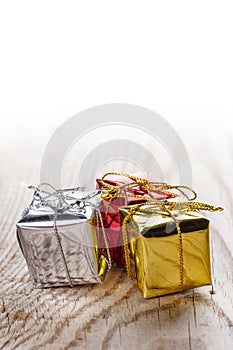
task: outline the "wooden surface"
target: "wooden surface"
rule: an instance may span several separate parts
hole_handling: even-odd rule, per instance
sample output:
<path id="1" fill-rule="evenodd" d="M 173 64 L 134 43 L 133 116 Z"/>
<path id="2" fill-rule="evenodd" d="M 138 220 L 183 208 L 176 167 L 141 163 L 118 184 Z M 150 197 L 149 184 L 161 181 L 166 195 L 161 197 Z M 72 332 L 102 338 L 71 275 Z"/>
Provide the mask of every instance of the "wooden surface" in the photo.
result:
<path id="1" fill-rule="evenodd" d="M 40 160 L 47 138 L 43 136 L 39 144 L 33 137 L 23 141 L 18 135 L 13 144 L 6 144 L 1 157 L 0 190 L 0 231 L 1 235 L 0 256 L 0 349 L 156 349 L 233 349 L 233 246 L 232 229 L 233 225 L 232 164 L 233 144 L 227 128 L 223 130 L 213 130 L 208 135 L 200 134 L 198 141 L 188 143 L 188 149 L 192 162 L 194 177 L 194 187 L 198 190 L 201 200 L 226 207 L 222 214 L 208 215 L 212 221 L 212 242 L 214 282 L 214 294 L 211 294 L 211 287 L 204 287 L 178 294 L 148 300 L 144 300 L 136 287 L 121 269 L 114 268 L 103 285 L 78 287 L 73 289 L 63 288 L 41 290 L 32 288 L 25 262 L 17 244 L 15 234 L 15 223 L 20 217 L 23 208 L 27 205 L 31 195 L 23 184 L 37 183 L 39 179 Z M 188 142 L 190 135 L 183 138 Z M 204 143 L 207 151 L 203 152 Z"/>

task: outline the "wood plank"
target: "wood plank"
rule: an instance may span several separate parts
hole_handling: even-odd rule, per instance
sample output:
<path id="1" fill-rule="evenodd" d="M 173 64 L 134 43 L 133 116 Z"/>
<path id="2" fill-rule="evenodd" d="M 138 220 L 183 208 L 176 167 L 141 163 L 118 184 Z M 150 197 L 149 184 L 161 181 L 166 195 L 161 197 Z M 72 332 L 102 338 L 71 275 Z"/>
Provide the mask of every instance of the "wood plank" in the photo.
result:
<path id="1" fill-rule="evenodd" d="M 227 147 L 232 143 L 226 140 L 216 149 L 212 138 L 208 145 L 208 163 L 203 152 L 199 152 L 197 147 L 190 150 L 195 167 L 194 172 L 194 183 L 197 187 L 202 199 L 225 205 L 227 209 L 217 217 L 211 214 L 214 281 L 214 294 L 211 293 L 211 287 L 204 287 L 182 293 L 148 300 L 144 300 L 136 287 L 123 270 L 115 268 L 110 272 L 104 284 L 95 286 L 83 286 L 75 288 L 33 289 L 29 277 L 25 262 L 17 244 L 15 236 L 15 224 L 31 195 L 21 183 L 37 183 L 40 160 L 44 145 L 42 143 L 31 152 L 27 154 L 27 144 L 9 154 L 3 154 L 0 188 L 0 210 L 1 214 L 0 229 L 1 234 L 0 257 L 0 349 L 167 349 L 231 349 L 233 345 L 233 274 L 232 205 L 233 201 L 232 190 L 232 147 Z M 225 171 L 220 170 L 224 167 Z"/>

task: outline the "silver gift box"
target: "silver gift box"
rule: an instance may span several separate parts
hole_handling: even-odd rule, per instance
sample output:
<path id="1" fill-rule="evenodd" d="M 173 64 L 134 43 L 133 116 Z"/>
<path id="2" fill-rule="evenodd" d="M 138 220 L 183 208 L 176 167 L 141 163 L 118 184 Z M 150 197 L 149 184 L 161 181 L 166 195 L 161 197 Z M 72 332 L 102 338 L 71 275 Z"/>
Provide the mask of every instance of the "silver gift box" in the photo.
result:
<path id="1" fill-rule="evenodd" d="M 101 191 L 89 192 L 85 192 L 78 190 L 63 198 L 62 205 L 57 195 L 50 195 L 41 200 L 41 195 L 38 199 L 38 192 L 34 193 L 34 200 L 24 214 L 22 218 L 17 224 L 17 238 L 27 263 L 28 269 L 34 285 L 41 288 L 48 287 L 85 284 L 88 283 L 101 283 L 105 276 L 108 266 L 108 262 L 103 256 L 99 259 L 98 254 L 97 239 L 97 235 L 93 221 L 97 212 L 96 208 L 100 200 Z M 87 204 L 84 198 L 88 198 Z"/>

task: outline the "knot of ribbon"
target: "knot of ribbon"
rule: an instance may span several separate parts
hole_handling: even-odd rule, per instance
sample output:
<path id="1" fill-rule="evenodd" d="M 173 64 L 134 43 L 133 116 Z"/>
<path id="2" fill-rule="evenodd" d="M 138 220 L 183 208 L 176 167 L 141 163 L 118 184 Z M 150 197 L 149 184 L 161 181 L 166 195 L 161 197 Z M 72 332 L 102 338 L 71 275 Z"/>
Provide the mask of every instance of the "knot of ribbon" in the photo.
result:
<path id="1" fill-rule="evenodd" d="M 153 193 L 157 193 L 159 194 L 163 193 L 171 196 L 172 197 L 177 197 L 177 194 L 170 192 L 170 190 L 176 190 L 188 200 L 195 200 L 197 196 L 196 192 L 191 188 L 187 186 L 173 185 L 163 182 L 156 182 L 147 180 L 147 179 L 128 174 L 119 172 L 109 172 L 105 174 L 101 179 L 101 183 L 106 192 L 103 193 L 101 197 L 106 200 L 111 201 L 117 198 L 122 197 L 126 198 L 130 197 L 145 200 L 145 197 L 142 195 L 137 195 L 129 192 L 131 188 L 132 190 L 138 188 L 138 187 L 146 193 L 150 195 L 152 202 L 157 198 L 154 198 Z M 120 185 L 111 185 L 106 182 L 106 177 L 110 175 L 114 175 L 129 178 L 132 182 Z M 191 192 L 190 198 L 185 191 L 185 190 Z M 150 200 L 150 198 L 146 198 L 146 200 Z"/>
<path id="2" fill-rule="evenodd" d="M 111 268 L 111 257 L 104 226 L 101 215 L 99 211 L 98 205 L 96 205 L 90 200 L 97 196 L 102 192 L 100 191 L 96 191 L 89 194 L 85 194 L 85 187 L 79 187 L 64 189 L 57 189 L 50 184 L 46 183 L 41 183 L 38 187 L 34 186 L 28 186 L 29 189 L 34 191 L 32 202 L 30 204 L 24 211 L 23 216 L 32 208 L 49 207 L 52 211 L 54 233 L 58 244 L 60 254 L 66 274 L 70 286 L 73 287 L 72 279 L 71 278 L 59 235 L 57 225 L 57 220 L 58 214 L 65 213 L 72 213 L 73 215 L 77 215 L 81 213 L 85 213 L 87 206 L 90 206 L 95 211 L 97 219 L 100 221 L 106 247 L 107 255 L 107 259 L 104 254 L 100 256 L 107 261 L 109 271 Z M 80 194 L 77 199 L 75 194 Z M 82 197 L 82 192 L 84 192 L 84 195 Z"/>
<path id="3" fill-rule="evenodd" d="M 133 215 L 149 218 L 155 215 L 168 215 L 173 219 L 176 226 L 178 239 L 179 249 L 179 292 L 183 291 L 184 270 L 183 261 L 183 250 L 182 233 L 177 215 L 173 211 L 177 211 L 178 215 L 180 213 L 184 214 L 186 212 L 204 210 L 214 212 L 222 211 L 224 209 L 221 207 L 217 207 L 205 203 L 197 202 L 173 202 L 166 200 L 158 200 L 154 201 L 150 201 L 129 207 L 127 207 L 128 213 L 123 220 L 122 227 L 123 238 L 125 255 L 125 260 L 126 270 L 129 277 L 132 277 L 130 267 L 130 252 L 128 244 L 127 226 L 127 222 L 132 219 Z"/>
<path id="4" fill-rule="evenodd" d="M 85 190 L 85 187 L 78 187 L 66 189 L 57 189 L 50 184 L 42 183 L 38 187 L 34 186 L 28 186 L 29 189 L 34 190 L 33 199 L 29 207 L 29 208 L 33 206 L 40 207 L 40 206 L 47 207 L 51 208 L 54 213 L 65 212 L 69 210 L 73 210 L 77 211 L 79 209 L 85 211 L 85 206 L 88 205 L 93 207 L 95 205 L 89 200 L 97 196 L 101 192 L 94 192 L 90 194 L 82 196 L 76 197 L 75 198 L 74 194 L 81 193 Z"/>

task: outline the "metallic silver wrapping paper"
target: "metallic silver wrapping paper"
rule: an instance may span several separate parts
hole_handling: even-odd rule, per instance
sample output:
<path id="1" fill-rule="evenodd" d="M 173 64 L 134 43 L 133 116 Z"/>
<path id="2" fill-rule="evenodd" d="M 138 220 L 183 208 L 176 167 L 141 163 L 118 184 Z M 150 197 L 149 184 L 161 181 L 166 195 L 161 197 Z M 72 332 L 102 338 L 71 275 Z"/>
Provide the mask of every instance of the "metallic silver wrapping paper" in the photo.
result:
<path id="1" fill-rule="evenodd" d="M 105 260 L 98 258 L 97 237 L 93 222 L 96 212 L 96 207 L 100 199 L 101 191 L 89 192 L 84 192 L 80 191 L 72 192 L 73 203 L 74 196 L 78 199 L 90 196 L 89 205 L 85 205 L 85 199 L 74 206 L 57 210 L 56 221 L 56 225 L 58 237 L 56 236 L 54 226 L 54 212 L 48 204 L 40 205 L 40 201 L 34 200 L 25 213 L 22 218 L 17 224 L 17 237 L 27 263 L 28 267 L 34 286 L 42 288 L 46 287 L 63 286 L 70 285 L 72 280 L 72 285 L 76 285 L 90 283 L 101 283 L 103 279 L 103 268 L 107 272 L 107 265 Z M 70 279 L 68 278 L 66 268 L 67 268 Z M 59 236 L 60 245 L 58 241 Z"/>

